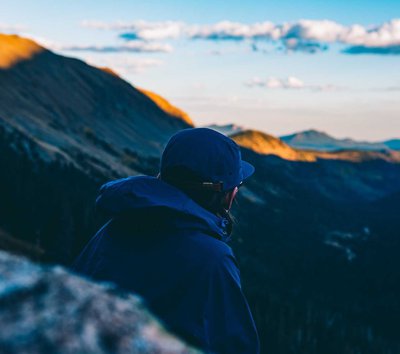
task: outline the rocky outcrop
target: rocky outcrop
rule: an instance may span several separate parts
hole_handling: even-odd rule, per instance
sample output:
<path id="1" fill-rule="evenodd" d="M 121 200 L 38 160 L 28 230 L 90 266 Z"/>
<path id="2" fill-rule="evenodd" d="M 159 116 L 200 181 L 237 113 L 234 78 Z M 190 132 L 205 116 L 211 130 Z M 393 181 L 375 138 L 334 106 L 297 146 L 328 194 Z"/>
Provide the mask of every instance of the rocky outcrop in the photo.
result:
<path id="1" fill-rule="evenodd" d="M 80 278 L 69 273 L 61 267 L 41 267 L 23 259 L 0 251 L 0 347 L 2 353 L 149 353 L 197 353 L 176 338 L 166 332 L 162 327 L 147 311 L 138 297 L 120 292 L 111 285 L 99 285 Z"/>

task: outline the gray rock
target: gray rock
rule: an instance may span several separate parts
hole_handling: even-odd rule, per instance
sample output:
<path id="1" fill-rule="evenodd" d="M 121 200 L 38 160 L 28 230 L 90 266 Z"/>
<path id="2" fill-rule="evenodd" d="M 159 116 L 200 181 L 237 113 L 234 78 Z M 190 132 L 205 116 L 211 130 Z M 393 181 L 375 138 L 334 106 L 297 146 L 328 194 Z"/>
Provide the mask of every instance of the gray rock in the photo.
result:
<path id="1" fill-rule="evenodd" d="M 73 275 L 61 267 L 43 267 L 32 263 L 23 258 L 17 257 L 0 251 L 0 353 L 146 353 L 197 353 L 174 336 L 167 333 L 162 327 L 148 312 L 139 298 L 130 294 L 123 293 L 110 284 L 96 284 Z"/>

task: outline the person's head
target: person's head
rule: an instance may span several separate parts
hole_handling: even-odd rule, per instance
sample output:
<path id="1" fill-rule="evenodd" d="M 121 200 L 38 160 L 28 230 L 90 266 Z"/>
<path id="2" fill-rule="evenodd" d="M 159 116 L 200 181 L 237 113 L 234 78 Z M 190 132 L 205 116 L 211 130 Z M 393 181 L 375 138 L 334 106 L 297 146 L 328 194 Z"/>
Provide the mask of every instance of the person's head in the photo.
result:
<path id="1" fill-rule="evenodd" d="M 171 137 L 161 157 L 160 178 L 164 181 L 180 189 L 201 206 L 215 214 L 223 214 L 230 209 L 239 187 L 244 180 L 253 174 L 255 168 L 250 164 L 242 160 L 239 146 L 231 139 L 211 129 L 205 128 L 184 129 Z"/>

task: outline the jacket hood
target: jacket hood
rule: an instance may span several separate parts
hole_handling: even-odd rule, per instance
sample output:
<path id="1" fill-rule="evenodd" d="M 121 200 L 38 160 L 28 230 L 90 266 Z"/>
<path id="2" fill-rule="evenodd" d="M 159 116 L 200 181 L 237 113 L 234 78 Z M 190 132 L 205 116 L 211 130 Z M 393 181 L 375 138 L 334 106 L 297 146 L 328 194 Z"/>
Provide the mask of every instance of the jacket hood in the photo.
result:
<path id="1" fill-rule="evenodd" d="M 180 190 L 169 184 L 155 177 L 145 176 L 135 176 L 108 182 L 102 186 L 96 201 L 96 207 L 103 210 L 112 218 L 132 212 L 146 211 L 146 215 L 150 216 L 161 209 L 167 210 L 177 216 L 168 222 L 177 228 L 190 228 L 199 230 L 226 242 L 230 239 L 227 230 L 228 220 L 223 217 L 219 217 L 200 206 Z"/>

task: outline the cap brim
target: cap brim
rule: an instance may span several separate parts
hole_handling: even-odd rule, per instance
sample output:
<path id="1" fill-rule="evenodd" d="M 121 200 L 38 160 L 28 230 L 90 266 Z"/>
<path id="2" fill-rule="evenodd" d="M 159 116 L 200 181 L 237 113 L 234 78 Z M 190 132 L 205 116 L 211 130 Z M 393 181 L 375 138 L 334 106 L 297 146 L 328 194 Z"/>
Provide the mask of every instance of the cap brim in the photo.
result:
<path id="1" fill-rule="evenodd" d="M 243 181 L 244 180 L 251 176 L 255 171 L 255 169 L 253 165 L 245 161 L 241 161 L 242 165 Z"/>

